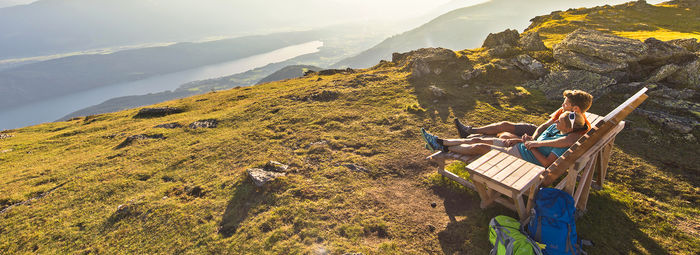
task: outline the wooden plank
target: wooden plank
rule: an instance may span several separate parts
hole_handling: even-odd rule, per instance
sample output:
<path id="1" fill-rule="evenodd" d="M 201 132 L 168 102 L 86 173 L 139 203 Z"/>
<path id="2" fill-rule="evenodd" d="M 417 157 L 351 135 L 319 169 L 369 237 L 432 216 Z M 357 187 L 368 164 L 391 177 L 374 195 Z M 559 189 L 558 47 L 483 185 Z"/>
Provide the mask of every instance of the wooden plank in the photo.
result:
<path id="1" fill-rule="evenodd" d="M 509 194 L 514 190 L 510 187 L 506 186 L 503 184 L 498 182 L 494 182 L 481 176 L 474 175 L 472 178 L 475 182 L 479 181 L 485 183 L 489 189 L 492 189 L 502 194 Z"/>
<path id="2" fill-rule="evenodd" d="M 604 121 L 608 121 L 618 114 L 625 108 L 628 106 L 632 105 L 636 108 L 639 104 L 633 105 L 639 100 L 643 101 L 646 99 L 647 95 L 643 94 L 648 90 L 646 87 L 641 89 L 639 91 L 629 98 L 619 106 L 612 111 L 607 115 L 605 116 Z M 642 102 L 637 102 L 640 103 Z"/>
<path id="3" fill-rule="evenodd" d="M 581 186 L 577 192 L 575 199 L 575 204 L 578 209 L 582 211 L 585 211 L 587 203 L 588 198 L 590 193 L 591 184 L 593 179 L 593 175 L 595 170 L 594 165 L 599 163 L 597 159 L 595 160 L 591 160 L 587 166 L 585 171 L 583 175 L 584 179 L 580 182 L 579 186 Z"/>
<path id="4" fill-rule="evenodd" d="M 520 159 L 516 159 L 513 163 L 492 178 L 496 181 L 503 182 L 504 184 L 503 180 L 507 177 L 512 175 L 522 166 L 526 163 L 528 163 L 524 160 Z"/>
<path id="5" fill-rule="evenodd" d="M 509 186 L 513 186 L 513 184 L 517 182 L 520 179 L 532 169 L 539 166 L 533 164 L 526 161 L 515 173 L 509 176 L 504 180 L 502 182 L 507 185 Z"/>
<path id="6" fill-rule="evenodd" d="M 494 179 L 493 177 L 502 171 L 517 160 L 517 158 L 511 155 L 507 155 L 502 161 L 498 163 L 488 170 L 483 173 L 485 177 L 489 178 Z"/>
<path id="7" fill-rule="evenodd" d="M 508 154 L 499 151 L 492 159 L 485 162 L 480 166 L 476 168 L 474 168 L 474 172 L 477 174 L 484 175 L 484 171 L 485 172 L 489 170 L 495 166 L 503 160 L 507 158 Z"/>
<path id="8" fill-rule="evenodd" d="M 489 196 L 489 193 L 487 193 L 486 186 L 481 182 L 475 182 L 474 184 L 481 199 L 480 207 L 483 209 L 487 208 L 490 204 L 490 201 L 492 201 Z"/>
<path id="9" fill-rule="evenodd" d="M 535 165 L 515 183 L 511 186 L 511 187 L 519 192 L 521 192 L 526 188 L 528 184 L 531 184 L 534 179 L 539 177 L 545 169 L 544 168 L 540 166 Z"/>
<path id="10" fill-rule="evenodd" d="M 477 168 L 483 164 L 484 163 L 488 161 L 498 154 L 499 151 L 493 150 L 492 150 L 480 157 L 478 159 L 467 165 L 467 168 L 473 170 Z"/>
<path id="11" fill-rule="evenodd" d="M 445 157 L 445 153 L 441 152 L 443 151 L 440 151 L 436 152 L 425 158 L 431 160 L 435 160 L 439 158 L 443 158 Z"/>

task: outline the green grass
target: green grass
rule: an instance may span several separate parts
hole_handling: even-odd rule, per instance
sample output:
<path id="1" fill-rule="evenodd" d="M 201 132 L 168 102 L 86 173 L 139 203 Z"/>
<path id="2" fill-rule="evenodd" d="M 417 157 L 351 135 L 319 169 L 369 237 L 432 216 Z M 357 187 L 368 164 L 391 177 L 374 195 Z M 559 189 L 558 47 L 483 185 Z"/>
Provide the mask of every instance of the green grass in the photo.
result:
<path id="1" fill-rule="evenodd" d="M 454 116 L 477 126 L 503 120 L 541 123 L 561 102 L 548 102 L 540 91 L 519 87 L 526 78 L 517 73 L 496 71 L 465 88 L 463 82 L 439 76 L 414 79 L 390 62 L 355 74 L 317 75 L 251 87 L 220 91 L 159 104 L 187 109 L 182 113 L 156 118 L 134 118 L 137 109 L 6 131 L 14 137 L 0 140 L 0 208 L 30 199 L 61 185 L 46 196 L 0 213 L 0 249 L 5 253 L 251 253 L 329 253 L 400 254 L 451 253 L 486 254 L 490 249 L 487 227 L 489 219 L 499 214 L 515 216 L 515 212 L 497 205 L 481 211 L 478 194 L 436 174 L 434 165 L 423 159 L 428 153 L 417 133 L 421 126 L 443 137 L 457 136 L 451 122 Z M 628 118 L 634 127 L 651 128 L 655 133 L 640 142 L 637 131 L 625 130 L 616 138 L 605 189 L 591 192 L 587 213 L 578 221 L 579 235 L 598 244 L 586 250 L 591 254 L 693 254 L 699 247 L 698 144 L 684 142 L 683 138 L 661 132 L 662 128 L 633 113 Z M 291 166 L 289 174 L 260 189 L 244 174 L 247 168 L 260 166 L 271 159 Z M 598 98 L 591 112 L 605 114 L 625 99 L 625 94 Z M 477 66 L 485 66 L 495 61 L 481 49 L 459 51 Z M 166 139 L 138 140 L 122 148 L 116 148 L 126 137 L 138 134 L 162 134 Z M 217 118 L 219 126 L 213 129 L 190 129 L 185 127 L 196 120 Z M 444 89 L 447 95 L 436 99 L 427 87 L 434 85 Z M 462 164 L 449 165 L 450 170 L 468 178 Z M 154 125 L 178 122 L 185 128 L 161 129 Z M 359 77 L 362 73 L 386 77 L 372 82 Z M 368 171 L 351 171 L 342 164 L 358 164 Z M 192 187 L 201 187 L 201 197 L 188 194 Z"/>

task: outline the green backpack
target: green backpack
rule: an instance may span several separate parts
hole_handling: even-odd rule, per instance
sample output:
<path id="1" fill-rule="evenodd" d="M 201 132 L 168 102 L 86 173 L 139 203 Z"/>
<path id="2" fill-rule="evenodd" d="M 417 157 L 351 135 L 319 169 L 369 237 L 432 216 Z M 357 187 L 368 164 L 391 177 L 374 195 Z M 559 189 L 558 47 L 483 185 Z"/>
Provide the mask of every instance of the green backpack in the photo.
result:
<path id="1" fill-rule="evenodd" d="M 489 226 L 489 240 L 494 247 L 491 251 L 489 255 L 530 255 L 534 254 L 539 255 L 543 255 L 537 243 L 527 235 L 523 233 L 523 229 L 519 221 L 511 217 L 499 215 L 491 219 Z"/>

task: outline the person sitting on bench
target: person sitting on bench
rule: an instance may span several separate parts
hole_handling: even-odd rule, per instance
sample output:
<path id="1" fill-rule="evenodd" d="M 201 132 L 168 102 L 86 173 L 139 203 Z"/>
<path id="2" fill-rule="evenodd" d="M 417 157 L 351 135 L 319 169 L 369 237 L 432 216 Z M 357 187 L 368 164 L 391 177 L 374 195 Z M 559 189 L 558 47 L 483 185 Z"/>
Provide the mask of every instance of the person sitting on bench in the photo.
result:
<path id="1" fill-rule="evenodd" d="M 506 121 L 495 123 L 481 127 L 475 127 L 467 126 L 462 123 L 456 117 L 454 121 L 458 131 L 460 138 L 467 138 L 470 134 L 496 135 L 500 138 L 508 139 L 509 138 L 521 138 L 525 135 L 532 137 L 537 137 L 556 121 L 564 111 L 572 111 L 583 116 L 587 129 L 581 131 L 584 135 L 592 126 L 586 118 L 584 114 L 591 107 L 593 98 L 589 93 L 581 90 L 565 90 L 563 93 L 564 101 L 559 109 L 554 113 L 552 118 L 539 126 L 528 123 L 515 123 Z M 571 134 L 565 139 L 560 141 L 556 147 L 569 147 L 579 139 L 580 135 L 576 134 Z"/>
<path id="2" fill-rule="evenodd" d="M 561 113 L 556 121 L 548 126 L 543 132 L 539 133 L 537 137 L 531 137 L 526 134 L 521 138 L 512 138 L 508 139 L 498 138 L 479 138 L 457 139 L 442 139 L 429 133 L 423 128 L 421 128 L 422 136 L 426 143 L 429 149 L 468 155 L 480 155 L 485 154 L 492 149 L 501 151 L 535 164 L 545 167 L 547 167 L 559 158 L 573 143 L 562 142 L 570 136 L 574 136 L 577 140 L 582 134 L 580 132 L 588 129 L 583 114 L 570 111 L 566 111 Z"/>

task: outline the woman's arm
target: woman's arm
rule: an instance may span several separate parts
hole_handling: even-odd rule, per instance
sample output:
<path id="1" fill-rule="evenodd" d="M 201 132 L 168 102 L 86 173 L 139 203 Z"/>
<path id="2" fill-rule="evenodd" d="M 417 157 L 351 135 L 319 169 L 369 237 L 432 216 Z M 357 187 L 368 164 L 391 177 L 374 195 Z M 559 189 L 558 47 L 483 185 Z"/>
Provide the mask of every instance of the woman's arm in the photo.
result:
<path id="1" fill-rule="evenodd" d="M 555 122 L 555 121 L 550 119 L 546 122 L 540 125 L 536 130 L 532 136 L 532 139 L 537 139 L 537 137 L 545 131 L 549 126 Z"/>
<path id="2" fill-rule="evenodd" d="M 539 147 L 545 147 L 566 148 L 572 146 L 582 135 L 578 133 L 571 133 L 564 137 L 551 140 L 541 141 L 529 141 L 524 143 L 525 147 L 529 149 Z"/>
<path id="3" fill-rule="evenodd" d="M 536 149 L 531 149 L 533 150 L 530 150 L 535 157 L 540 163 L 544 168 L 548 167 L 553 163 L 560 157 L 553 153 L 551 153 L 546 157 L 540 152 Z"/>

